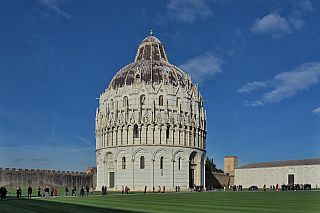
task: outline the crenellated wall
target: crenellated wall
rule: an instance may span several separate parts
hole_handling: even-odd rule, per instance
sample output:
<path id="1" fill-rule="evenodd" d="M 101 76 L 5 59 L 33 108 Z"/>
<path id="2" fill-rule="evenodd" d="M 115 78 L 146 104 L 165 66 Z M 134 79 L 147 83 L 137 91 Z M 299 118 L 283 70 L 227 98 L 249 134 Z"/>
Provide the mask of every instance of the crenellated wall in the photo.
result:
<path id="1" fill-rule="evenodd" d="M 51 170 L 38 170 L 18 169 L 12 168 L 11 171 L 8 167 L 4 170 L 0 169 L 0 186 L 4 186 L 8 188 L 15 188 L 19 186 L 22 188 L 27 188 L 30 186 L 33 188 L 39 187 L 51 186 L 59 188 L 62 188 L 66 186 L 72 187 L 74 186 L 78 187 L 87 186 L 96 186 L 96 174 L 87 174 L 80 172 L 81 173 L 76 172 L 62 171 L 63 172 Z"/>

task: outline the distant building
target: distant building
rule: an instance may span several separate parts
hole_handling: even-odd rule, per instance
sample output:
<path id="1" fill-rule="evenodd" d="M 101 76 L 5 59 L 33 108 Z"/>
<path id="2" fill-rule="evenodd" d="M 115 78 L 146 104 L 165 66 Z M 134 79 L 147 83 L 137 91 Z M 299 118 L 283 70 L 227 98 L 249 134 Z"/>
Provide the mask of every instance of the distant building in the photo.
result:
<path id="1" fill-rule="evenodd" d="M 96 148 L 97 170 L 97 187 L 107 186 L 110 190 L 120 190 L 126 186 L 133 190 L 144 190 L 146 185 L 148 190 L 165 186 L 167 190 L 174 190 L 176 186 L 180 186 L 181 190 L 185 190 L 196 185 L 204 185 L 204 165 L 206 150 L 207 119 L 205 110 L 203 108 L 203 100 L 198 90 L 198 86 L 192 83 L 191 77 L 175 66 L 169 63 L 164 47 L 158 38 L 151 35 L 145 38 L 139 46 L 134 62 L 126 66 L 116 73 L 105 92 L 99 96 L 99 107 L 96 112 Z"/>
<path id="2" fill-rule="evenodd" d="M 224 161 L 224 173 L 225 173 L 230 176 L 229 177 L 230 182 L 229 182 L 228 186 L 233 186 L 234 184 L 235 169 L 239 168 L 238 167 L 238 156 L 225 156 Z"/>
<path id="3" fill-rule="evenodd" d="M 314 159 L 307 159 L 295 160 L 281 161 L 254 163 L 247 164 L 236 169 L 235 170 L 235 185 L 241 185 L 245 188 L 255 185 L 261 188 L 265 185 L 267 186 L 279 184 L 279 186 L 283 184 L 311 184 L 312 189 L 320 185 L 320 158 L 316 158 Z"/>
<path id="4" fill-rule="evenodd" d="M 97 174 L 97 167 L 89 167 L 85 170 L 85 174 Z"/>

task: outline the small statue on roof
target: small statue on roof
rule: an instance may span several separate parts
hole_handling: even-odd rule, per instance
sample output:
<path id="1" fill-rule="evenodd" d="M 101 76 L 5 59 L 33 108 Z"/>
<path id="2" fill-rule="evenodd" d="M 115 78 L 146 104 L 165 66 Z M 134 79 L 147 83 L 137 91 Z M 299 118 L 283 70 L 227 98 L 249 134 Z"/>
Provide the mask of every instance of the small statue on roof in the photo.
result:
<path id="1" fill-rule="evenodd" d="M 151 27 L 150 36 L 153 36 L 153 31 Z"/>

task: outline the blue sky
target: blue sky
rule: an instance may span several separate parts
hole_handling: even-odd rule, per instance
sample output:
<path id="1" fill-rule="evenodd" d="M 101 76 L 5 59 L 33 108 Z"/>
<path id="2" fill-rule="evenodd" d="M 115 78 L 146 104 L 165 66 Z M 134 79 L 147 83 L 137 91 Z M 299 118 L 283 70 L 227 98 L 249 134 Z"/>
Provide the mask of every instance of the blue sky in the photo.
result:
<path id="1" fill-rule="evenodd" d="M 219 0 L 119 1 L 47 0 L 0 1 L 0 73 L 0 167 L 83 171 L 89 166 L 95 166 L 95 113 L 99 101 L 95 99 L 107 88 L 113 76 L 124 66 L 134 61 L 138 46 L 153 28 L 154 34 L 164 44 L 169 61 L 191 75 L 193 81 L 199 83 L 199 88 L 204 99 L 210 100 L 204 103 L 208 118 L 207 154 L 223 170 L 224 155 L 238 155 L 240 165 L 256 162 L 316 158 L 320 156 L 320 26 L 319 16 L 320 1 L 304 0 L 245 1 Z"/>

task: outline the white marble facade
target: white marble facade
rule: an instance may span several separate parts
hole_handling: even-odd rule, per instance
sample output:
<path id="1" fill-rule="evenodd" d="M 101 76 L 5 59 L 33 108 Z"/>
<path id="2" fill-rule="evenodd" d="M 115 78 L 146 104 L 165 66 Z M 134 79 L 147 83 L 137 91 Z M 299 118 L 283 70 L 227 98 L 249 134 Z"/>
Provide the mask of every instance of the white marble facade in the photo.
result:
<path id="1" fill-rule="evenodd" d="M 100 95 L 99 104 L 96 113 L 96 147 L 97 169 L 97 189 L 107 185 L 108 190 L 120 190 L 126 186 L 133 190 L 144 190 L 145 185 L 150 192 L 154 186 L 157 190 L 159 186 L 165 186 L 167 190 L 173 190 L 178 185 L 183 191 L 194 185 L 204 185 L 204 164 L 206 149 L 206 113 L 203 108 L 203 101 L 196 85 L 192 83 L 190 75 L 185 74 L 181 69 L 169 63 L 165 53 L 164 47 L 158 39 L 151 34 L 139 46 L 135 62 L 126 66 L 117 73 L 104 93 Z"/>

